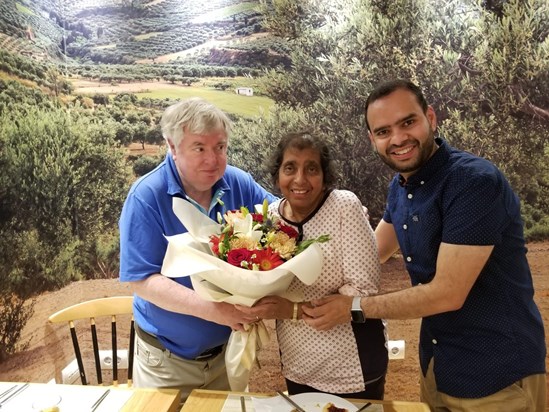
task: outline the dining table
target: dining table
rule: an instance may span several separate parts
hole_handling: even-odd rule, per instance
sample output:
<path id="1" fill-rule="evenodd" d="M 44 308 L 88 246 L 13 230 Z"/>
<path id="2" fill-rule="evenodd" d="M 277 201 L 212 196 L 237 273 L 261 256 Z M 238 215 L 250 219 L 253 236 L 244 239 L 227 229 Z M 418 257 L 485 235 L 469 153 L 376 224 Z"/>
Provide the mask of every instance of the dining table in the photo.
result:
<path id="1" fill-rule="evenodd" d="M 257 393 L 194 389 L 191 393 L 180 412 L 257 412 L 254 407 L 253 398 L 263 398 L 279 396 L 277 393 Z M 352 399 L 346 399 L 358 409 L 368 402 L 371 402 L 371 407 L 364 409 L 364 412 L 376 411 L 389 412 L 429 412 L 430 410 L 427 404 L 419 402 L 392 400 L 374 400 Z M 320 406 L 314 410 L 322 410 Z M 240 405 L 244 402 L 244 406 Z"/>
<path id="2" fill-rule="evenodd" d="M 0 382 L 0 412 L 38 412 L 43 411 L 54 412 L 79 412 L 83 411 L 104 412 L 178 412 L 180 407 L 180 391 L 176 389 L 137 388 L 122 386 L 72 385 L 49 383 L 15 382 Z"/>

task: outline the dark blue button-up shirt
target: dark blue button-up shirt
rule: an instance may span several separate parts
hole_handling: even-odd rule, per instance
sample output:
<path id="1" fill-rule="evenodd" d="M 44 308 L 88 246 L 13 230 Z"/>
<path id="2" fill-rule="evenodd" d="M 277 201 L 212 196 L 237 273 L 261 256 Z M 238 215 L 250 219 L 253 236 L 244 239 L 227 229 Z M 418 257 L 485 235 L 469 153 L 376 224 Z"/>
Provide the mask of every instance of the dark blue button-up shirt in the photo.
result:
<path id="1" fill-rule="evenodd" d="M 530 269 L 527 263 L 519 201 L 502 173 L 492 164 L 486 160 L 448 146 L 442 139 L 436 139 L 440 147 L 426 164 L 406 181 L 398 174 L 390 184 L 387 207 L 383 219 L 394 226 L 405 262 L 413 285 L 429 283 L 436 274 L 436 263 L 440 243 L 467 245 L 494 245 L 493 252 L 470 292 L 462 308 L 458 310 L 425 317 L 422 322 L 420 336 L 420 365 L 425 375 L 430 360 L 434 358 L 434 368 L 438 390 L 453 397 L 478 398 L 492 394 L 529 375 L 545 372 L 546 348 L 542 318 L 533 300 L 533 287 Z"/>

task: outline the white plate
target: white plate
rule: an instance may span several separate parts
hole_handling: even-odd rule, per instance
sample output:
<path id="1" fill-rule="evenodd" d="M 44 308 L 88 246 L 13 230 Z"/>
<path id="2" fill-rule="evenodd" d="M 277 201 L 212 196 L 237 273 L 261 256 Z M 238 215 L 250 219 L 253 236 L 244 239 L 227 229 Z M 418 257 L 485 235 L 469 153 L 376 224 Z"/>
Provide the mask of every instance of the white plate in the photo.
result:
<path id="1" fill-rule="evenodd" d="M 310 393 L 303 393 L 289 396 L 293 400 L 308 412 L 318 412 L 322 411 L 325 405 L 330 402 L 339 408 L 346 408 L 349 412 L 353 411 L 357 411 L 357 407 L 347 400 L 343 398 L 329 394 L 312 392 Z"/>

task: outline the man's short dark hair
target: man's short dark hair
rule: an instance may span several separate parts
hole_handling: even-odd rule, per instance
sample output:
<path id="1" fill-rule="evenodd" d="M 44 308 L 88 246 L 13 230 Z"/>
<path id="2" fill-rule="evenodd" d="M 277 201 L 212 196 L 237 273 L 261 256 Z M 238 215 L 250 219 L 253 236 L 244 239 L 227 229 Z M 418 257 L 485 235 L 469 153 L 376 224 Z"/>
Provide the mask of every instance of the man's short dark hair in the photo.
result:
<path id="1" fill-rule="evenodd" d="M 397 90 L 402 89 L 408 90 L 414 94 L 424 113 L 427 112 L 428 104 L 420 88 L 409 80 L 399 79 L 388 81 L 380 84 L 371 92 L 366 101 L 364 111 L 365 118 L 367 129 L 370 130 L 367 118 L 367 112 L 370 104 L 381 98 L 382 98 L 392 93 Z"/>

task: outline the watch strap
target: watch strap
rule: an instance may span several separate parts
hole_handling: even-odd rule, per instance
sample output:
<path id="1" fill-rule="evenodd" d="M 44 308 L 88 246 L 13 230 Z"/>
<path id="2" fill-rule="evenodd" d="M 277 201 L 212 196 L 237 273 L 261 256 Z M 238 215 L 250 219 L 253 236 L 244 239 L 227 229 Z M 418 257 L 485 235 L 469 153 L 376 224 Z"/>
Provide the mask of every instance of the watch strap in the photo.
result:
<path id="1" fill-rule="evenodd" d="M 362 311 L 361 304 L 361 296 L 355 296 L 354 298 L 353 296 L 352 306 L 351 310 L 356 311 L 354 310 L 358 311 L 358 310 Z"/>

